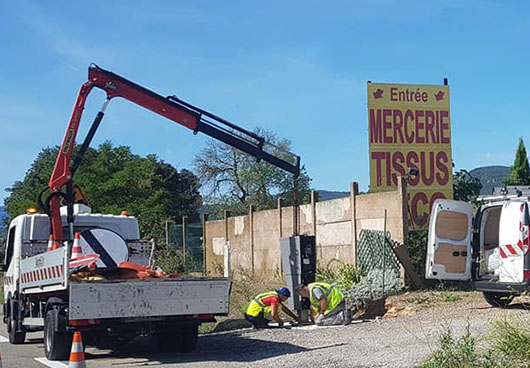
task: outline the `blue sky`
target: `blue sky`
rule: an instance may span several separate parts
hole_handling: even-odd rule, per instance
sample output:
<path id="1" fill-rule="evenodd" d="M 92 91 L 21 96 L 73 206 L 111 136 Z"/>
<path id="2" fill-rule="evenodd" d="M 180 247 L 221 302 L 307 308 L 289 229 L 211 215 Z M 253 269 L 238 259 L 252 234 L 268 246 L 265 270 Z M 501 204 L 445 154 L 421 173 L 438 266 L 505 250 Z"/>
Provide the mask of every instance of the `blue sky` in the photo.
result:
<path id="1" fill-rule="evenodd" d="M 319 2 L 315 1 L 106 1 L 75 2 L 9 1 L 0 2 L 0 39 L 2 50 L 0 61 L 0 122 L 2 141 L 0 148 L 0 188 L 6 188 L 22 178 L 39 151 L 44 147 L 60 144 L 79 87 L 86 79 L 88 65 L 92 62 L 165 95 L 177 95 L 181 98 L 245 127 L 263 126 L 292 141 L 293 152 L 300 155 L 316 189 L 348 190 L 350 181 L 357 180 L 365 190 L 369 180 L 366 92 L 366 81 L 382 82 L 440 84 L 446 76 L 451 87 L 451 113 L 454 161 L 457 168 L 472 168 L 494 164 L 511 165 L 519 136 L 528 141 L 530 8 L 525 1 L 414 1 L 392 0 Z M 116 144 L 130 145 L 137 154 L 153 153 L 180 169 L 190 167 L 193 157 L 203 146 L 206 139 L 123 100 L 112 101 L 94 143 L 110 140 Z M 82 138 L 105 96 L 100 92 L 92 92 L 79 133 Z M 8 194 L 1 190 L 0 201 Z"/>

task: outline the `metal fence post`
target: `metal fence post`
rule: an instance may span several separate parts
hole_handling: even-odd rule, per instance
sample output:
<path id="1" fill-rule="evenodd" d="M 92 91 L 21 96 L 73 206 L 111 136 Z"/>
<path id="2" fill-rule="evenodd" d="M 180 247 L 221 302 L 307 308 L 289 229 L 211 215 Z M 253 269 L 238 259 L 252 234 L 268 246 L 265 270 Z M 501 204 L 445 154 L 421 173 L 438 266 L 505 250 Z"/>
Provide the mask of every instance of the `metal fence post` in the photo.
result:
<path id="1" fill-rule="evenodd" d="M 385 285 L 386 262 L 386 233 L 387 213 L 387 209 L 385 209 L 384 212 L 384 220 L 383 239 L 382 246 L 383 254 L 383 266 L 382 285 L 382 297 L 384 297 Z"/>
<path id="2" fill-rule="evenodd" d="M 182 233 L 183 249 L 183 253 L 184 263 L 186 264 L 187 251 L 186 246 L 186 232 L 187 216 L 182 216 Z"/>

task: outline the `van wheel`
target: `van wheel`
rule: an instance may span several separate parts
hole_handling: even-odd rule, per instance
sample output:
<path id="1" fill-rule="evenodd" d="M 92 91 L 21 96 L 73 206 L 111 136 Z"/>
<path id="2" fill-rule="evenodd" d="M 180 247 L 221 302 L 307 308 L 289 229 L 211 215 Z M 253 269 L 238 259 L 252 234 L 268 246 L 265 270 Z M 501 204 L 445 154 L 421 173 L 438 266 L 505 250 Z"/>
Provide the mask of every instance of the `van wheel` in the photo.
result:
<path id="1" fill-rule="evenodd" d="M 504 308 L 510 304 L 513 300 L 514 299 L 514 295 L 513 294 L 503 293 L 487 292 L 483 292 L 484 299 L 485 299 L 487 303 L 494 307 L 497 307 Z"/>
<path id="2" fill-rule="evenodd" d="M 56 331 L 54 326 L 60 326 L 59 322 L 59 318 L 65 318 L 60 316 L 57 309 L 50 309 L 46 315 L 44 325 L 44 350 L 47 360 L 65 360 L 69 358 L 70 349 L 72 342 L 72 334 L 65 331 Z"/>

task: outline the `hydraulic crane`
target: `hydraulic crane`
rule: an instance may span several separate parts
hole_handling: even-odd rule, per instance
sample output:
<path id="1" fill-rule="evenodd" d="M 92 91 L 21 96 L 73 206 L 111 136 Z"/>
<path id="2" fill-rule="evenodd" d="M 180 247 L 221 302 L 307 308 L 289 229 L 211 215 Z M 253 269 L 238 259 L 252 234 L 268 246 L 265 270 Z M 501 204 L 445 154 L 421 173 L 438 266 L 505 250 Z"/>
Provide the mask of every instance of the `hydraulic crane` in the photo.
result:
<path id="1" fill-rule="evenodd" d="M 92 64 L 88 70 L 88 79 L 80 88 L 56 161 L 48 186 L 39 196 L 39 204 L 47 212 L 51 219 L 51 229 L 54 240 L 65 240 L 60 212 L 60 201 L 61 197 L 66 203 L 67 209 L 67 221 L 70 233 L 70 239 L 73 239 L 73 227 L 74 217 L 73 213 L 74 195 L 73 177 L 103 118 L 107 107 L 112 98 L 121 97 L 188 128 L 195 134 L 200 132 L 225 143 L 257 158 L 294 174 L 295 202 L 297 206 L 297 180 L 300 170 L 300 157 L 273 145 L 260 136 L 211 113 L 186 102 L 174 96 L 164 97 L 152 91 L 130 81 L 118 75 Z M 98 88 L 106 92 L 106 98 L 100 110 L 97 114 L 75 158 L 71 159 L 79 126 L 86 100 L 93 88 Z M 51 191 L 43 203 L 42 196 L 47 190 Z M 267 150 L 270 145 L 274 150 Z M 66 185 L 66 192 L 61 191 Z"/>

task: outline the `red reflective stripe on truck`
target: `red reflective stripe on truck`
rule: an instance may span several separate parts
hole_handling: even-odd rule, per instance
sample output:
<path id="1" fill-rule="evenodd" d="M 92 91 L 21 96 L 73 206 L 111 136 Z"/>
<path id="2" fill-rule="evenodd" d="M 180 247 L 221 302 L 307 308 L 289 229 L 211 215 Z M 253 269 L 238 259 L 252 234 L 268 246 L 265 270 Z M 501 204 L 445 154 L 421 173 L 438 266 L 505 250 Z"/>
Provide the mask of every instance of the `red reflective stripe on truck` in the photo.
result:
<path id="1" fill-rule="evenodd" d="M 499 250 L 500 256 L 503 258 L 507 258 L 507 256 L 502 247 L 500 247 Z"/>
<path id="2" fill-rule="evenodd" d="M 517 253 L 517 252 L 511 244 L 507 244 L 506 247 L 509 252 L 514 255 L 518 254 Z"/>

